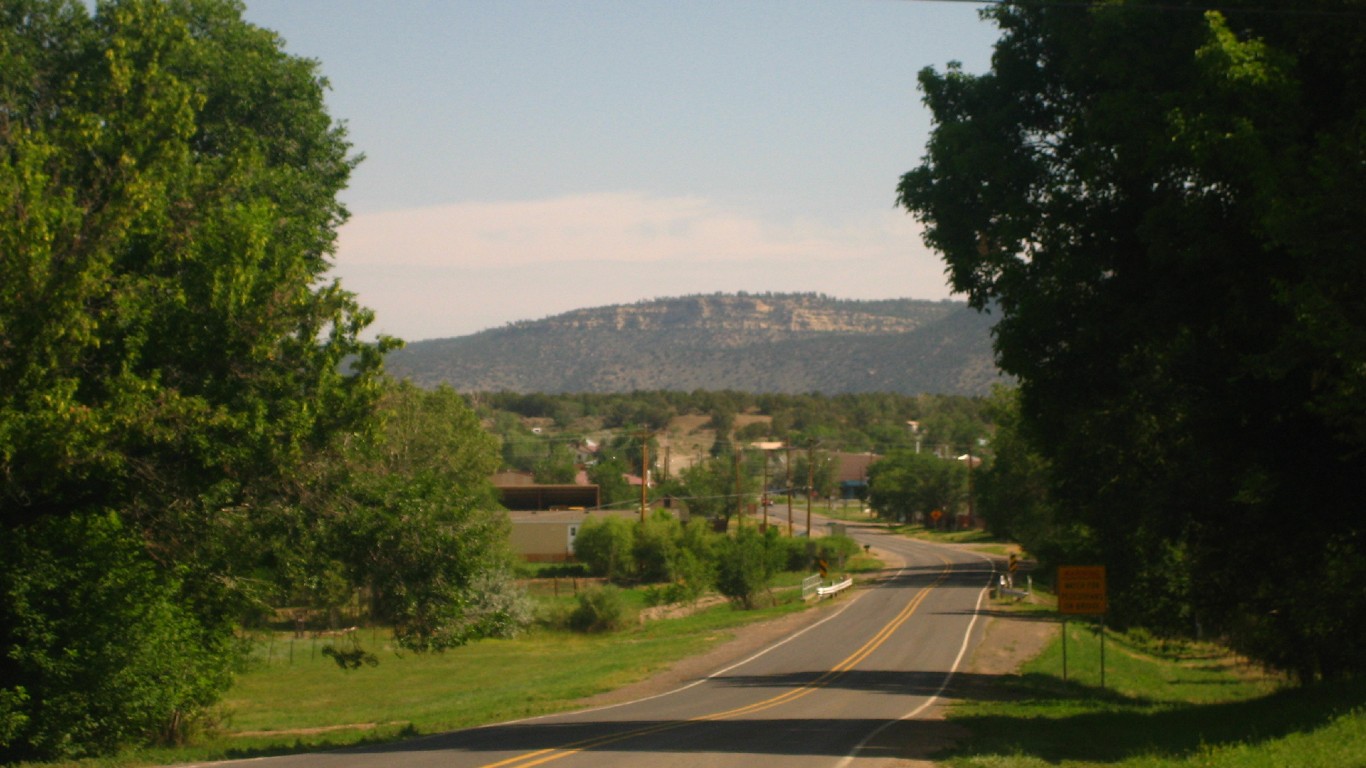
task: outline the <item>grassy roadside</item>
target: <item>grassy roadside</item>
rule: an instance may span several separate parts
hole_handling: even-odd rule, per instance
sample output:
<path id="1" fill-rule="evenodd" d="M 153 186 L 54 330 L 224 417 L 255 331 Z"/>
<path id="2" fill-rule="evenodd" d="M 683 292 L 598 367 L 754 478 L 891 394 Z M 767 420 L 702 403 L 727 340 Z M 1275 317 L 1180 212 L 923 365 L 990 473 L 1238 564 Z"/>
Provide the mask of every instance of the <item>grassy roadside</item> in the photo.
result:
<path id="1" fill-rule="evenodd" d="M 1100 637 L 1098 627 L 1077 621 L 1068 623 L 1067 680 L 1062 680 L 1062 640 L 1055 640 L 1017 676 L 1003 679 L 990 695 L 955 703 L 948 718 L 972 733 L 939 759 L 952 768 L 1040 768 L 1044 766 L 1111 766 L 1126 768 L 1257 768 L 1366 766 L 1366 681 L 1299 688 L 1249 666 L 1211 645 L 1163 645 L 1141 635 L 1106 634 L 1106 687 L 1100 688 Z"/>
<path id="2" fill-rule="evenodd" d="M 889 532 L 934 543 L 971 545 L 972 549 L 989 555 L 1005 556 L 1011 551 L 1019 552 L 1019 547 L 1011 542 L 996 538 L 984 530 L 975 528 L 956 531 L 930 529 L 920 525 L 899 525 L 888 523 Z"/>
<path id="3" fill-rule="evenodd" d="M 307 637 L 296 639 L 289 633 L 258 634 L 252 661 L 222 702 L 218 730 L 183 748 L 131 750 L 116 757 L 65 764 L 82 768 L 117 768 L 261 756 L 384 741 L 571 709 L 581 699 L 653 676 L 684 657 L 700 653 L 733 637 L 733 628 L 807 609 L 800 597 L 800 574 L 783 574 L 773 591 L 779 604 L 755 611 L 737 611 L 727 603 L 714 604 L 685 617 L 654 621 L 617 633 L 583 634 L 540 627 L 517 639 L 480 641 L 439 654 L 415 654 L 396 649 L 387 631 L 361 628 L 353 639 L 379 659 L 379 664 L 345 672 L 320 650 L 330 643 L 349 649 L 351 640 Z M 572 592 L 542 602 L 551 610 L 573 603 Z M 645 606 L 640 590 L 627 593 L 635 609 Z"/>
<path id="4" fill-rule="evenodd" d="M 1106 635 L 1106 688 L 1100 689 L 1097 628 L 1081 622 L 1069 622 L 1068 681 L 1062 681 L 1061 645 L 1056 641 L 1014 677 L 1002 678 L 987 695 L 971 695 L 955 703 L 949 717 L 973 734 L 939 759 L 951 768 L 1031 768 L 1105 765 L 1123 768 L 1267 768 L 1285 766 L 1366 766 L 1366 682 L 1300 689 L 1253 669 L 1211 646 L 1162 644 L 1140 635 Z M 651 676 L 677 660 L 727 640 L 736 626 L 801 610 L 801 602 L 791 601 L 759 612 L 736 611 L 722 603 L 687 617 L 655 622 L 616 634 L 586 635 L 541 629 L 520 639 L 479 642 L 439 655 L 396 653 L 383 631 L 359 630 L 359 642 L 380 657 L 380 665 L 344 673 L 320 650 L 326 639 L 290 640 L 287 634 L 261 637 L 256 662 L 224 701 L 223 732 L 186 749 L 145 751 L 78 765 L 118 767 L 256 756 L 392 739 L 563 710 L 582 698 Z M 1056 618 L 1048 607 L 999 603 L 995 609 L 1036 612 L 1039 619 Z M 846 566 L 850 573 L 881 566 L 859 555 Z M 801 578 L 790 573 L 778 586 L 779 593 Z M 638 607 L 645 605 L 642 592 L 633 592 Z M 551 602 L 573 601 L 567 591 Z"/>

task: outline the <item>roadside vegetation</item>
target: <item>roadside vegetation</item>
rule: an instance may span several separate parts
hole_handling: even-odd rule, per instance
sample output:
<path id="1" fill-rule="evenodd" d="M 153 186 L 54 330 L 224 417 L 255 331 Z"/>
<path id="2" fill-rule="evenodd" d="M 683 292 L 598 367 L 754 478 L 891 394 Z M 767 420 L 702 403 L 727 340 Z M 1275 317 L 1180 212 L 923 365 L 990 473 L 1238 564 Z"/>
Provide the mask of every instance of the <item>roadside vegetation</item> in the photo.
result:
<path id="1" fill-rule="evenodd" d="M 996 536 L 986 529 L 972 528 L 957 530 L 948 530 L 917 524 L 892 524 L 887 527 L 890 532 L 909 537 L 942 544 L 971 544 L 973 549 L 982 553 L 1005 556 L 1012 552 L 1020 552 L 1018 543 Z"/>
<path id="2" fill-rule="evenodd" d="M 987 397 L 640 392 L 617 396 L 427 391 L 387 378 L 382 362 L 399 340 L 363 341 L 374 316 L 328 275 L 345 207 L 337 200 L 359 158 L 325 108 L 325 81 L 315 62 L 287 54 L 278 35 L 245 22 L 236 0 L 27 0 L 0 4 L 0 578 L 0 762 L 93 758 L 143 746 L 196 743 L 210 735 L 249 678 L 269 631 L 342 632 L 308 660 L 353 685 L 287 708 L 321 707 L 330 726 L 356 716 L 333 705 L 374 695 L 361 684 L 458 657 L 422 654 L 542 640 L 553 647 L 655 636 L 630 620 L 634 600 L 686 605 L 713 589 L 734 606 L 773 611 L 776 575 L 818 554 L 753 525 L 777 496 L 856 497 L 883 521 L 920 527 L 922 535 L 1018 542 L 1042 586 L 1060 564 L 1104 565 L 1112 625 L 1171 644 L 1210 638 L 1302 685 L 1257 698 L 1232 676 L 1196 684 L 1197 669 L 1154 686 L 1102 692 L 1026 674 L 1019 696 L 1052 703 L 1029 731 L 1011 731 L 1031 710 L 1003 714 L 1004 752 L 1040 761 L 1139 758 L 1222 760 L 1241 747 L 1214 719 L 1246 720 L 1243 742 L 1318 763 L 1306 736 L 1326 730 L 1323 763 L 1360 764 L 1360 682 L 1366 674 L 1366 524 L 1359 485 L 1366 474 L 1366 273 L 1359 268 L 1363 218 L 1342 201 L 1360 200 L 1365 18 L 1345 0 L 1322 0 L 1316 12 L 1152 13 L 1151 2 L 994 3 L 983 13 L 1003 29 L 989 74 L 924 70 L 919 83 L 937 124 L 920 166 L 903 176 L 898 195 L 973 306 L 994 313 L 997 364 L 1017 385 Z M 582 469 L 610 507 L 680 503 L 723 535 L 658 519 L 585 531 L 583 562 L 608 583 L 542 624 L 515 579 L 508 524 L 490 478 L 500 468 L 529 472 L 540 482 L 571 483 Z M 659 440 L 681 418 L 707 422 L 710 438 L 673 472 Z M 447 714 L 370 717 L 381 729 L 449 721 Z M 723 606 L 686 621 L 757 616 Z M 837 473 L 837 458 L 865 458 L 852 477 Z M 653 659 L 701 646 L 692 638 Z M 658 667 L 638 664 L 609 684 Z"/>
<path id="3" fill-rule="evenodd" d="M 1017 539 L 1046 565 L 1104 564 L 1114 624 L 1171 636 L 1217 637 L 1240 653 L 1309 682 L 1358 679 L 1366 674 L 1366 516 L 1361 515 L 1361 480 L 1366 474 L 1366 279 L 1359 248 L 1366 222 L 1348 201 L 1361 199 L 1363 135 L 1366 22 L 1359 2 L 1321 0 L 1282 15 L 1265 13 L 1266 3 L 1173 4 L 1133 1 L 1071 3 L 1002 2 L 982 12 L 1000 31 L 988 71 L 970 74 L 955 63 L 919 72 L 919 88 L 935 124 L 919 163 L 900 178 L 898 202 L 924 226 L 923 241 L 942 255 L 952 287 L 991 315 L 997 364 L 1019 387 L 1001 401 L 993 468 L 974 485 L 995 533 Z"/>
<path id="4" fill-rule="evenodd" d="M 688 603 L 662 604 L 657 585 L 617 586 L 582 569 L 560 567 L 560 571 L 520 582 L 531 602 L 534 618 L 527 630 L 514 638 L 476 640 L 440 653 L 411 653 L 387 629 L 364 627 L 347 632 L 297 634 L 285 628 L 258 629 L 245 636 L 249 650 L 238 678 L 216 710 L 217 722 L 186 746 L 134 749 L 109 757 L 46 766 L 115 767 L 260 756 L 390 740 L 561 711 L 591 697 L 658 674 L 677 661 L 729 640 L 734 628 L 813 608 L 801 595 L 800 583 L 806 572 L 777 572 L 755 610 L 739 610 L 735 603 L 709 592 Z M 377 662 L 343 670 L 328 648 L 364 647 Z M 576 626 L 575 614 L 586 604 L 598 626 Z M 641 615 L 658 606 L 675 608 L 654 621 Z M 864 568 L 870 567 L 864 555 L 856 556 Z"/>
<path id="5" fill-rule="evenodd" d="M 954 703 L 948 718 L 972 733 L 938 758 L 951 768 L 1033 768 L 1107 765 L 1122 768 L 1321 768 L 1366 765 L 1366 681 L 1356 680 L 1303 686 L 1212 643 L 1164 640 L 1143 631 L 1106 631 L 1104 688 L 1101 684 L 1100 627 L 1093 622 L 1072 621 L 1067 624 L 1067 674 L 1064 680 L 1061 635 L 1016 675 L 996 681 L 990 696 L 965 698 Z M 1036 619 L 1057 620 L 1051 610 L 1035 608 Z"/>

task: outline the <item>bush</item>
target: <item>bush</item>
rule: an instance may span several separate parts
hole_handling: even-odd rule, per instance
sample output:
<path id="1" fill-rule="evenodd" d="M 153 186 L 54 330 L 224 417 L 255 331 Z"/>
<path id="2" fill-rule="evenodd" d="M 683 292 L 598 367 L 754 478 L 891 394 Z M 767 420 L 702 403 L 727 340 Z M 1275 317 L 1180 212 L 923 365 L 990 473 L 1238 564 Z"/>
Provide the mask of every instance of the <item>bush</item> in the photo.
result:
<path id="1" fill-rule="evenodd" d="M 812 539 L 798 538 L 781 538 L 769 545 L 780 549 L 783 569 L 789 571 L 807 571 L 814 570 L 816 560 L 823 559 L 833 567 L 863 552 L 862 547 L 851 538 L 844 536 L 829 536 Z"/>
<path id="2" fill-rule="evenodd" d="M 796 572 L 807 571 L 811 569 L 816 558 L 817 550 L 817 544 L 815 540 L 804 538 L 784 538 L 781 544 L 784 563 L 783 570 Z"/>
<path id="3" fill-rule="evenodd" d="M 687 549 L 679 550 L 674 568 L 675 580 L 669 587 L 673 598 L 670 602 L 694 602 L 714 585 L 716 568 L 714 562 L 702 558 Z"/>
<path id="4" fill-rule="evenodd" d="M 735 536 L 722 539 L 717 547 L 716 576 L 716 588 L 735 604 L 745 609 L 756 608 L 759 595 L 768 587 L 773 575 L 783 567 L 787 551 L 782 539 L 773 529 L 763 535 L 751 527 L 738 530 Z"/>
<path id="5" fill-rule="evenodd" d="M 696 602 L 714 583 L 715 565 L 700 559 L 689 550 L 678 550 L 673 568 L 675 579 L 670 583 L 654 585 L 647 588 L 644 593 L 646 604 L 652 606 L 667 605 Z"/>
<path id="6" fill-rule="evenodd" d="M 815 539 L 817 555 L 828 562 L 833 563 L 850 558 L 863 552 L 862 546 L 848 536 L 830 536 Z"/>
<path id="7" fill-rule="evenodd" d="M 632 550 L 638 570 L 637 575 L 641 582 L 651 583 L 670 582 L 675 579 L 676 563 L 678 555 L 678 543 L 682 536 L 683 529 L 679 521 L 666 512 L 659 512 L 647 520 L 635 525 Z"/>
<path id="8" fill-rule="evenodd" d="M 237 657 L 231 631 L 207 629 L 182 606 L 181 585 L 147 559 L 139 536 L 127 529 L 115 514 L 46 519 L 30 527 L 11 530 L 0 543 L 0 644 L 7 652 L 0 660 L 0 762 L 24 759 L 63 759 L 105 753 L 131 743 L 182 741 L 228 684 Z"/>
<path id="9" fill-rule="evenodd" d="M 470 601 L 466 608 L 465 621 L 471 625 L 474 636 L 507 638 L 516 636 L 532 623 L 534 606 L 529 596 L 511 579 L 511 574 L 505 571 L 489 571 L 476 576 L 469 588 Z"/>
<path id="10" fill-rule="evenodd" d="M 615 631 L 622 629 L 634 623 L 634 617 L 627 604 L 621 590 L 610 585 L 589 589 L 577 595 L 578 607 L 569 615 L 569 627 L 575 631 L 592 633 Z"/>
<path id="11" fill-rule="evenodd" d="M 591 574 L 616 581 L 626 580 L 634 576 L 634 524 L 624 518 L 608 516 L 600 518 L 589 518 L 584 521 L 575 540 L 575 555 L 588 569 Z"/>

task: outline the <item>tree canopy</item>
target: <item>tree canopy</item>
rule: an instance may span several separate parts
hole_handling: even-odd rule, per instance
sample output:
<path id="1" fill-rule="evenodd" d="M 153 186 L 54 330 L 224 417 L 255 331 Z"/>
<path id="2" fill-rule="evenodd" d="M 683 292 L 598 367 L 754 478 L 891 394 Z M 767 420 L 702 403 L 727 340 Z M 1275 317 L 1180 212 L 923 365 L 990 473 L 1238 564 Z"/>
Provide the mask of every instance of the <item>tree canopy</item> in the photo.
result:
<path id="1" fill-rule="evenodd" d="M 1366 149 L 1366 6 L 1357 0 L 1316 0 L 1273 9 L 1263 2 L 1208 4 L 1136 0 L 1060 4 L 1006 1 L 983 12 L 1002 29 L 989 72 L 972 76 L 956 65 L 920 73 L 920 86 L 936 122 L 923 163 L 900 179 L 899 200 L 925 224 L 925 242 L 943 253 L 953 286 L 980 309 L 1000 315 L 994 333 L 999 365 L 1020 381 L 1022 427 L 1050 472 L 1057 530 L 1070 532 L 1066 557 L 1104 563 L 1110 568 L 1115 618 L 1167 629 L 1215 631 L 1254 657 L 1312 678 L 1366 669 L 1366 654 L 1355 636 L 1366 622 L 1360 480 L 1366 472 L 1366 276 L 1361 257 Z"/>
<path id="2" fill-rule="evenodd" d="M 471 513 L 484 500 L 497 453 L 468 409 L 453 393 L 426 396 L 383 387 L 382 356 L 395 342 L 361 343 L 372 315 L 327 274 L 338 228 L 348 214 L 337 198 L 356 162 L 343 128 L 324 111 L 324 83 L 314 62 L 288 55 L 276 34 L 246 23 L 236 0 L 73 0 L 6 0 L 0 7 L 0 647 L 0 760 L 89 755 L 135 741 L 179 738 L 230 683 L 237 622 L 268 607 L 279 591 L 322 605 L 344 588 L 368 584 L 377 606 L 411 647 L 437 648 L 506 626 L 507 606 L 469 605 L 463 591 L 498 568 L 500 524 Z"/>
<path id="3" fill-rule="evenodd" d="M 929 516 L 936 510 L 941 511 L 945 525 L 954 525 L 959 507 L 967 498 L 967 463 L 954 458 L 945 459 L 927 452 L 920 453 L 903 449 L 895 452 L 868 467 L 869 502 L 873 509 L 883 517 L 911 522 L 918 515 L 927 527 L 935 524 Z"/>

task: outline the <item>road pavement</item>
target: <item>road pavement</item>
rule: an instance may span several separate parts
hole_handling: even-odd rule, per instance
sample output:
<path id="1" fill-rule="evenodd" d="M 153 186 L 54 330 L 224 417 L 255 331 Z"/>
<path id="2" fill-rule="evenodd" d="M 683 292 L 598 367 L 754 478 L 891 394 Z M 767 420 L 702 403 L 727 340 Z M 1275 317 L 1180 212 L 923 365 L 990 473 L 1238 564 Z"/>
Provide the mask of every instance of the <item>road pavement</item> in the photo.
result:
<path id="1" fill-rule="evenodd" d="M 980 555 L 895 537 L 870 526 L 849 526 L 849 534 L 901 565 L 871 584 L 836 596 L 840 605 L 827 616 L 746 659 L 664 694 L 606 707 L 488 726 L 397 743 L 316 754 L 305 754 L 216 765 L 252 764 L 253 768 L 385 768 L 396 765 L 405 768 L 524 768 L 547 765 L 563 768 L 626 766 L 706 768 L 754 768 L 757 759 L 783 768 L 876 766 L 889 764 L 915 748 L 916 721 L 937 702 L 983 631 L 979 611 L 994 569 L 991 562 Z"/>

